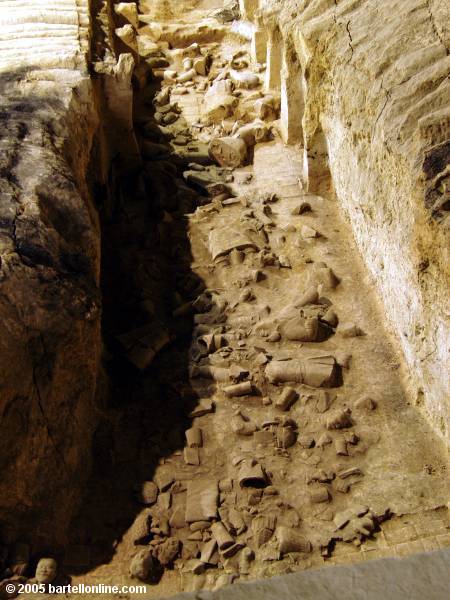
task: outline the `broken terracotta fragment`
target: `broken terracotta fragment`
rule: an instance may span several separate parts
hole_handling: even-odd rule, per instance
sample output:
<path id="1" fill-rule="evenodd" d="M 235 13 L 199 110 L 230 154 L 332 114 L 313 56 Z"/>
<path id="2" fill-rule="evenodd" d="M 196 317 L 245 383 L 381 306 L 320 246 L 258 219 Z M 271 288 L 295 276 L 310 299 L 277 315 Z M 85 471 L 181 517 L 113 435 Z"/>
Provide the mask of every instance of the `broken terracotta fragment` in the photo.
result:
<path id="1" fill-rule="evenodd" d="M 191 523 L 199 521 L 209 521 L 217 517 L 217 512 L 219 492 L 217 481 L 205 479 L 196 479 L 188 483 L 187 489 L 186 510 L 186 522 Z"/>
<path id="2" fill-rule="evenodd" d="M 278 383 L 289 382 L 304 383 L 313 387 L 333 387 L 337 384 L 338 378 L 338 367 L 333 356 L 318 356 L 301 360 L 279 361 L 272 361 L 266 368 L 266 376 L 271 383 Z"/>
<path id="3" fill-rule="evenodd" d="M 282 526 L 279 526 L 276 531 L 276 538 L 277 536 L 279 550 L 282 555 L 293 552 L 311 553 L 312 549 L 312 546 L 309 540 L 308 540 L 302 536 L 294 529 Z"/>

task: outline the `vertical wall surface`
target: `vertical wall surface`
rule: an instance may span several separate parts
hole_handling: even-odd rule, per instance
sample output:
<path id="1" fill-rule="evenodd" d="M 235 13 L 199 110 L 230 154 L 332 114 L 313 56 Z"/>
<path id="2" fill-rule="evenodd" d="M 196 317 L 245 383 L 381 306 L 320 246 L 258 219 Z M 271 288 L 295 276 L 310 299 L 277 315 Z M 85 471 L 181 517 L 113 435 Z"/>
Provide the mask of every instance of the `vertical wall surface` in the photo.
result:
<path id="1" fill-rule="evenodd" d="M 389 2 L 370 0 L 260 0 L 257 13 L 258 22 L 264 21 L 269 33 L 267 87 L 275 82 L 279 51 L 273 41 L 281 31 L 284 56 L 292 54 L 299 58 L 304 79 L 304 97 L 297 101 L 298 111 L 292 108 L 292 94 L 299 93 L 284 86 L 285 119 L 281 124 L 287 138 L 289 131 L 299 131 L 302 121 L 304 144 L 310 170 L 310 184 L 313 188 L 321 174 L 330 169 L 337 198 L 351 223 L 355 238 L 384 306 L 387 325 L 398 340 L 407 364 L 406 383 L 414 401 L 425 413 L 443 439 L 450 439 L 449 316 L 449 226 L 450 82 L 450 5 L 442 0 L 393 0 Z M 285 64 L 285 72 L 296 68 Z"/>
<path id="2" fill-rule="evenodd" d="M 0 532 L 3 542 L 17 539 L 28 540 L 31 534 L 36 545 L 61 543 L 72 511 L 76 505 L 89 466 L 91 438 L 98 419 L 96 401 L 99 360 L 101 350 L 99 277 L 100 265 L 100 238 L 98 218 L 88 184 L 92 144 L 100 123 L 92 82 L 88 74 L 90 23 L 88 0 L 59 0 L 55 3 L 39 0 L 0 2 L 0 92 L 1 98 L 0 225 Z"/>

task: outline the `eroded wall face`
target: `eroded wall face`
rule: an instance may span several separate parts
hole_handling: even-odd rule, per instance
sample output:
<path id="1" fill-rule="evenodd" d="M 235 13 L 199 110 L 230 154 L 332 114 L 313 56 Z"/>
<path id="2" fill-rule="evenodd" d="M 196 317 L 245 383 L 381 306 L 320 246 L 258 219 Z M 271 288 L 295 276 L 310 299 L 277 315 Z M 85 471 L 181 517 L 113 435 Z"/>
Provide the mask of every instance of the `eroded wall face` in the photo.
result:
<path id="1" fill-rule="evenodd" d="M 1 136 L 0 183 L 0 458 L 0 528 L 3 542 L 28 538 L 31 530 L 37 547 L 63 545 L 66 528 L 80 498 L 91 460 L 91 439 L 99 420 L 99 375 L 101 350 L 100 245 L 99 218 L 92 191 L 94 183 L 106 178 L 108 158 L 101 149 L 100 125 L 102 109 L 100 75 L 93 79 L 88 72 L 93 36 L 88 1 L 69 0 L 48 8 L 48 2 L 38 1 L 29 6 L 18 6 L 17 10 L 1 9 L 2 41 L 0 49 Z M 111 67 L 111 78 L 119 74 Z"/>
<path id="2" fill-rule="evenodd" d="M 449 365 L 448 299 L 449 295 L 448 176 L 450 115 L 449 104 L 450 30 L 445 24 L 450 22 L 450 7 L 439 0 L 395 0 L 386 4 L 371 0 L 288 1 L 260 0 L 258 18 L 264 20 L 271 40 L 278 29 L 282 35 L 285 54 L 294 50 L 300 61 L 305 80 L 304 113 L 300 102 L 297 116 L 291 108 L 283 127 L 288 131 L 297 125 L 288 122 L 291 118 L 302 119 L 305 149 L 310 172 L 310 186 L 315 186 L 320 169 L 325 170 L 323 155 L 326 146 L 334 190 L 352 225 L 355 238 L 383 304 L 387 323 L 399 342 L 406 360 L 405 381 L 415 403 L 423 409 L 437 431 L 448 440 L 450 435 L 450 387 L 445 375 Z M 282 99 L 287 107 L 292 99 Z"/>

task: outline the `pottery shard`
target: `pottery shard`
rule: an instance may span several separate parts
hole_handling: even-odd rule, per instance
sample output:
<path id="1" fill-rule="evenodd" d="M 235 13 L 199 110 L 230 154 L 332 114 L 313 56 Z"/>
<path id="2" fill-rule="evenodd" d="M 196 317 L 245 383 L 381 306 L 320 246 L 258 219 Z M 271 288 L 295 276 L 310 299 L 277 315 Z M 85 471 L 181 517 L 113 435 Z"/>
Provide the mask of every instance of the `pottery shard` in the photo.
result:
<path id="1" fill-rule="evenodd" d="M 257 515 L 252 522 L 252 531 L 254 540 L 256 547 L 260 547 L 266 543 L 270 540 L 274 532 L 276 524 L 276 515 Z"/>
<path id="2" fill-rule="evenodd" d="M 217 517 L 217 511 L 219 495 L 218 484 L 217 480 L 202 479 L 189 482 L 187 489 L 186 512 L 186 523 L 192 523 L 198 521 L 210 521 Z"/>
<path id="3" fill-rule="evenodd" d="M 328 417 L 326 422 L 326 426 L 328 430 L 338 429 L 342 429 L 350 427 L 353 425 L 353 422 L 350 415 L 351 410 L 348 409 L 344 410 L 338 410 L 333 413 Z"/>
<path id="4" fill-rule="evenodd" d="M 242 382 L 237 384 L 228 386 L 222 389 L 227 397 L 238 397 L 247 395 L 251 394 L 253 390 L 251 381 Z"/>
<path id="5" fill-rule="evenodd" d="M 223 93 L 211 94 L 212 87 L 204 97 L 202 115 L 202 121 L 209 125 L 216 123 L 219 123 L 228 117 L 232 116 L 238 104 L 238 99 L 228 93 Z"/>
<path id="6" fill-rule="evenodd" d="M 284 322 L 280 327 L 280 331 L 285 338 L 292 341 L 312 342 L 317 340 L 319 332 L 319 322 L 317 317 L 307 318 L 297 317 Z"/>
<path id="7" fill-rule="evenodd" d="M 156 547 L 155 554 L 161 565 L 165 566 L 170 565 L 177 556 L 179 552 L 180 547 L 180 543 L 178 539 L 173 537 L 167 539 L 161 544 Z"/>
<path id="8" fill-rule="evenodd" d="M 197 73 L 196 73 L 195 69 L 192 68 L 180 74 L 177 78 L 177 82 L 180 83 L 186 83 L 186 82 L 191 80 L 195 77 Z"/>
<path id="9" fill-rule="evenodd" d="M 249 248 L 259 251 L 259 248 L 256 242 L 248 235 L 243 231 L 237 228 L 227 228 L 229 227 L 213 229 L 209 235 L 209 249 L 213 259 L 214 260 L 221 256 L 228 255 L 233 249 L 242 250 Z"/>
<path id="10" fill-rule="evenodd" d="M 141 500 L 143 504 L 147 505 L 151 505 L 155 503 L 157 499 L 158 493 L 158 489 L 155 483 L 151 481 L 147 481 L 142 484 L 141 495 Z"/>
<path id="11" fill-rule="evenodd" d="M 326 487 L 322 487 L 324 488 L 319 488 L 310 492 L 310 498 L 311 502 L 315 504 L 320 503 L 327 502 L 330 500 L 330 496 L 328 491 Z"/>
<path id="12" fill-rule="evenodd" d="M 259 77 L 255 74 L 249 71 L 237 71 L 232 69 L 230 72 L 230 76 L 232 81 L 236 87 L 240 88 L 251 89 L 258 87 L 261 83 Z"/>
<path id="13" fill-rule="evenodd" d="M 360 398 L 355 402 L 355 408 L 370 411 L 376 409 L 377 405 L 377 403 L 375 400 L 368 396 L 364 396 Z"/>
<path id="14" fill-rule="evenodd" d="M 146 548 L 139 551 L 133 558 L 130 565 L 129 569 L 131 577 L 136 578 L 142 581 L 146 581 L 150 579 L 156 567 L 156 565 L 152 553 L 151 549 Z"/>
<path id="15" fill-rule="evenodd" d="M 267 480 L 266 475 L 260 464 L 253 460 L 244 460 L 241 464 L 238 480 L 240 487 L 247 487 L 262 488 L 267 486 Z"/>
<path id="16" fill-rule="evenodd" d="M 185 431 L 187 447 L 191 448 L 199 448 L 203 446 L 202 429 L 195 427 L 189 429 Z"/>
<path id="17" fill-rule="evenodd" d="M 309 553 L 313 550 L 310 541 L 303 537 L 296 531 L 289 527 L 279 526 L 276 531 L 276 536 L 281 554 L 286 554 L 292 552 L 298 552 Z"/>
<path id="18" fill-rule="evenodd" d="M 277 431 L 277 447 L 283 449 L 289 448 L 295 444 L 297 437 L 297 433 L 288 427 L 280 427 Z"/>
<path id="19" fill-rule="evenodd" d="M 241 542 L 236 542 L 222 551 L 222 556 L 225 558 L 230 558 L 240 551 L 244 546 Z"/>
<path id="20" fill-rule="evenodd" d="M 234 544 L 234 539 L 230 535 L 225 527 L 221 521 L 211 524 L 211 531 L 213 536 L 217 543 L 219 550 L 223 551 Z"/>
<path id="21" fill-rule="evenodd" d="M 209 146 L 209 155 L 214 160 L 222 167 L 237 168 L 243 165 L 247 157 L 247 146 L 243 139 L 231 137 L 223 137 L 212 140 Z"/>
<path id="22" fill-rule="evenodd" d="M 183 452 L 184 460 L 187 465 L 199 466 L 200 464 L 200 459 L 198 447 L 186 447 Z"/>
<path id="23" fill-rule="evenodd" d="M 206 398 L 208 399 L 200 399 L 197 407 L 192 410 L 189 414 L 190 418 L 200 417 L 210 413 L 213 413 L 215 409 L 215 404 L 213 400 Z"/>
<path id="24" fill-rule="evenodd" d="M 228 512 L 228 521 L 230 525 L 230 531 L 234 534 L 239 535 L 245 531 L 247 527 L 243 518 L 241 514 L 237 509 L 231 508 Z"/>
<path id="25" fill-rule="evenodd" d="M 203 563 L 208 564 L 210 564 L 210 561 L 213 556 L 215 552 L 217 547 L 217 543 L 215 539 L 213 539 L 205 543 L 201 550 L 201 554 L 200 559 Z"/>
<path id="26" fill-rule="evenodd" d="M 232 420 L 232 428 L 234 432 L 238 435 L 249 436 L 253 435 L 256 431 L 256 426 L 254 423 L 245 421 L 241 418 L 237 417 Z"/>
<path id="27" fill-rule="evenodd" d="M 285 387 L 281 393 L 274 406 L 280 410 L 285 411 L 289 410 L 292 405 L 298 398 L 298 394 L 295 389 L 289 387 Z"/>
<path id="28" fill-rule="evenodd" d="M 340 326 L 339 331 L 342 337 L 347 338 L 357 337 L 365 335 L 364 331 L 358 326 L 356 324 L 350 323 L 352 324 L 347 324 Z"/>
<path id="29" fill-rule="evenodd" d="M 136 3 L 126 2 L 120 2 L 114 6 L 114 11 L 115 9 L 116 14 L 120 15 L 124 18 L 137 30 L 139 26 L 138 12 Z"/>
<path id="30" fill-rule="evenodd" d="M 298 301 L 294 304 L 296 308 L 300 308 L 305 306 L 309 304 L 316 304 L 319 298 L 319 295 L 317 290 L 317 286 L 310 286 L 300 297 Z"/>
<path id="31" fill-rule="evenodd" d="M 312 387 L 332 387 L 337 384 L 339 368 L 335 361 L 334 357 L 327 355 L 307 358 L 301 360 L 279 361 L 272 361 L 266 368 L 266 376 L 270 383 L 279 383 L 288 382 L 303 383 Z"/>
<path id="32" fill-rule="evenodd" d="M 131 527 L 131 534 L 130 536 L 136 546 L 137 545 L 144 543 L 150 534 L 151 518 L 151 514 L 150 509 L 144 509 L 136 518 L 134 522 Z"/>
<path id="33" fill-rule="evenodd" d="M 206 76 L 207 75 L 208 67 L 208 62 L 207 57 L 203 56 L 194 59 L 193 63 L 193 67 L 197 74 L 202 76 Z"/>
<path id="34" fill-rule="evenodd" d="M 186 527 L 185 514 L 185 506 L 179 506 L 174 509 L 172 516 L 170 517 L 169 524 L 171 528 L 177 529 L 181 529 Z"/>
<path id="35" fill-rule="evenodd" d="M 263 122 L 258 120 L 252 122 L 242 126 L 235 132 L 234 137 L 237 138 L 242 139 L 245 143 L 247 147 L 255 146 L 255 144 L 263 142 L 268 140 L 270 136 L 270 130 L 268 126 Z"/>
<path id="36" fill-rule="evenodd" d="M 336 288 L 335 287 L 339 284 L 339 280 L 331 268 L 328 267 L 324 262 L 318 262 L 313 264 L 308 273 L 308 281 L 309 285 L 314 286 L 321 285 L 327 290 Z"/>

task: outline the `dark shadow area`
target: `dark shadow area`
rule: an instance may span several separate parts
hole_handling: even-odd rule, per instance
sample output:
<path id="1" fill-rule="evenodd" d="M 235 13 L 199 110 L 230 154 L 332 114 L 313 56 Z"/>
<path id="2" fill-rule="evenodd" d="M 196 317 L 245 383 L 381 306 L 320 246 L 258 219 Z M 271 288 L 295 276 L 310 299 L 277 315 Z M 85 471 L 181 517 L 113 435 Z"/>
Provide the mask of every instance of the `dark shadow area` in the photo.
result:
<path id="1" fill-rule="evenodd" d="M 93 440 L 93 469 L 81 510 L 71 526 L 70 547 L 75 550 L 76 559 L 66 556 L 66 571 L 72 574 L 84 573 L 111 560 L 118 544 L 145 506 L 140 501 L 140 491 L 144 482 L 152 480 L 158 465 L 185 446 L 185 431 L 190 425 L 189 415 L 198 402 L 198 396 L 189 384 L 189 354 L 193 336 L 194 319 L 191 304 L 204 290 L 203 282 L 191 269 L 192 257 L 188 233 L 188 216 L 204 200 L 183 182 L 182 173 L 185 163 L 172 154 L 152 117 L 154 110 L 151 102 L 160 87 L 159 81 L 149 81 L 147 86 L 136 95 L 137 135 L 145 129 L 145 140 L 168 148 L 153 160 L 144 160 L 142 170 L 118 181 L 115 207 L 111 214 L 104 214 L 102 221 L 102 257 L 103 335 L 105 347 L 104 365 L 110 385 L 108 407 Z M 143 548 L 151 541 L 153 535 L 150 531 L 142 540 Z M 213 310 L 212 299 L 206 308 Z"/>

